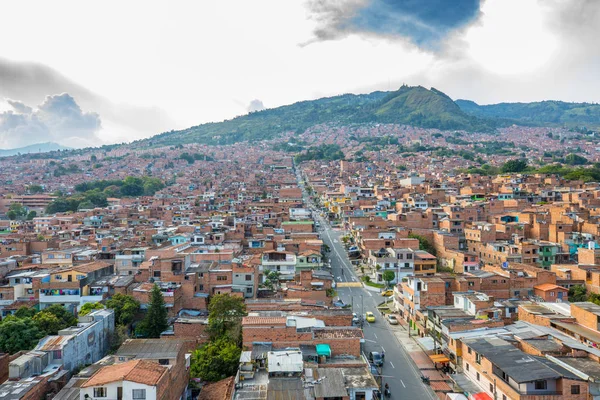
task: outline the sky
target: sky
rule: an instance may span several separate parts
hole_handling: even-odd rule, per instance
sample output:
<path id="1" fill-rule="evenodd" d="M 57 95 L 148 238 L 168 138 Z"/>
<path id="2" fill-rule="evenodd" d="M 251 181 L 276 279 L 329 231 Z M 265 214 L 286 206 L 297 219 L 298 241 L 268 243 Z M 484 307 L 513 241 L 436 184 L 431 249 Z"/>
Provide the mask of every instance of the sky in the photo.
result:
<path id="1" fill-rule="evenodd" d="M 230 118 L 263 109 L 333 95 L 396 89 L 403 84 L 435 87 L 455 99 L 470 99 L 480 104 L 550 100 L 600 102 L 600 0 L 231 0 L 205 1 L 21 0 L 3 3 L 0 22 L 0 149 L 51 141 L 74 148 L 132 141 L 167 131 Z"/>

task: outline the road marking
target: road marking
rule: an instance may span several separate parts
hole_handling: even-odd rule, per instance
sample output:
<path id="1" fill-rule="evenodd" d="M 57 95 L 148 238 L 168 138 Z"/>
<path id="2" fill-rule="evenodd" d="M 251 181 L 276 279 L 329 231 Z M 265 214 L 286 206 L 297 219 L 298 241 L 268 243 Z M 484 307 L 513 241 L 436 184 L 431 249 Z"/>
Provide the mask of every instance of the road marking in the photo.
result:
<path id="1" fill-rule="evenodd" d="M 385 349 L 382 345 L 381 347 L 383 352 L 385 352 Z"/>
<path id="2" fill-rule="evenodd" d="M 368 339 L 365 339 L 365 341 L 372 342 L 372 343 L 376 343 L 376 341 Z"/>
<path id="3" fill-rule="evenodd" d="M 374 336 L 377 340 L 379 338 L 377 336 L 374 332 Z"/>
<path id="4" fill-rule="evenodd" d="M 395 368 L 392 362 L 390 360 L 390 364 L 392 367 L 392 368 L 396 369 Z"/>
<path id="5" fill-rule="evenodd" d="M 367 292 L 369 296 L 373 297 L 371 296 L 373 296 L 371 292 Z"/>
<path id="6" fill-rule="evenodd" d="M 406 387 L 403 381 L 401 379 L 400 381 L 401 383 L 404 388 L 406 388 Z"/>

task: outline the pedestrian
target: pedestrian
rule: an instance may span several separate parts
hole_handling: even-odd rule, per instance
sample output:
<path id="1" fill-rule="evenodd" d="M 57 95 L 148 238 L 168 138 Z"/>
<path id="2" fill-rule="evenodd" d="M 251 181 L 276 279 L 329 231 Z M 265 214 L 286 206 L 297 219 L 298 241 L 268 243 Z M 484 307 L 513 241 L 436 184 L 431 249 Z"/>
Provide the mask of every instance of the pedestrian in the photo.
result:
<path id="1" fill-rule="evenodd" d="M 386 360 L 385 359 L 385 353 L 383 349 L 381 353 L 382 361 Z"/>

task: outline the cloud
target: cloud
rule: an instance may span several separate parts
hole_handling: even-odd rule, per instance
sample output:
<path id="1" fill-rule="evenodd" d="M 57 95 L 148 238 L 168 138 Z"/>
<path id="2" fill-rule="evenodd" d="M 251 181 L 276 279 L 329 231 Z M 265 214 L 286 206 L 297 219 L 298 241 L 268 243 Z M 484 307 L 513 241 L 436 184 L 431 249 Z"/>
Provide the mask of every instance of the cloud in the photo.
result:
<path id="1" fill-rule="evenodd" d="M 98 113 L 88 112 L 83 112 L 73 97 L 66 93 L 57 95 L 47 96 L 44 101 L 35 110 L 19 101 L 9 100 L 8 102 L 14 109 L 0 113 L 0 142 L 3 147 L 13 148 L 41 142 L 57 142 L 67 146 L 76 147 L 99 145 L 97 134 L 101 127 L 101 121 Z"/>
<path id="2" fill-rule="evenodd" d="M 480 0 L 453 0 L 451 6 L 447 0 L 334 0 L 312 0 L 307 4 L 312 18 L 318 24 L 314 31 L 315 41 L 339 39 L 353 33 L 369 34 L 379 36 L 403 38 L 409 40 L 418 46 L 430 49 L 437 49 L 449 33 L 466 26 L 475 21 L 480 14 Z"/>
<path id="3" fill-rule="evenodd" d="M 255 99 L 251 101 L 247 108 L 248 113 L 252 112 L 261 111 L 265 109 L 265 107 L 262 101 L 258 99 Z"/>
<path id="4" fill-rule="evenodd" d="M 163 109 L 156 107 L 143 107 L 126 104 L 116 103 L 74 82 L 62 74 L 46 65 L 40 63 L 13 61 L 0 58 L 0 98 L 4 97 L 20 100 L 14 104 L 9 103 L 16 112 L 27 114 L 27 110 L 19 109 L 19 104 L 37 104 L 50 94 L 61 93 L 67 93 L 74 98 L 83 108 L 96 111 L 111 129 L 101 133 L 106 142 L 117 142 L 128 141 L 150 136 L 179 127 Z M 53 98 L 53 103 L 59 100 Z"/>

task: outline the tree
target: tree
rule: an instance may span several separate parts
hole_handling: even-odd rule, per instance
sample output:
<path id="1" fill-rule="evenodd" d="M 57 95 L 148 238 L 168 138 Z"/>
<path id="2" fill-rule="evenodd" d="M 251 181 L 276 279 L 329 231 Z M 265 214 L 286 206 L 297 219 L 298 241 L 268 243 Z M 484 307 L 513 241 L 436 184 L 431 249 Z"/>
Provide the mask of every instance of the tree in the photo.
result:
<path id="1" fill-rule="evenodd" d="M 570 165 L 584 165 L 589 163 L 588 159 L 582 156 L 572 153 L 568 155 L 567 155 L 564 160 L 565 164 Z"/>
<path id="2" fill-rule="evenodd" d="M 20 319 L 13 316 L 7 316 L 0 324 L 0 351 L 11 354 L 24 350 L 30 350 L 36 346 L 40 338 L 44 336 L 43 332 L 41 332 L 34 321 L 29 318 Z"/>
<path id="3" fill-rule="evenodd" d="M 76 325 L 78 321 L 76 317 L 72 313 L 62 306 L 58 304 L 55 304 L 51 306 L 44 309 L 37 314 L 36 315 L 48 313 L 52 314 L 57 317 L 60 322 L 61 329 Z"/>
<path id="4" fill-rule="evenodd" d="M 37 312 L 34 308 L 30 308 L 25 306 L 21 306 L 13 315 L 17 318 L 21 318 L 19 319 L 28 318 L 32 318 Z"/>
<path id="5" fill-rule="evenodd" d="M 27 209 L 24 207 L 19 203 L 13 203 L 9 206 L 9 210 L 6 215 L 11 220 L 21 219 L 27 215 Z"/>
<path id="6" fill-rule="evenodd" d="M 85 303 L 81 308 L 79 312 L 79 316 L 84 316 L 90 313 L 95 310 L 104 309 L 104 305 L 98 302 L 93 302 L 95 303 Z"/>
<path id="7" fill-rule="evenodd" d="M 501 171 L 503 173 L 516 173 L 523 172 L 527 167 L 527 161 L 524 159 L 514 159 L 508 161 L 502 166 Z"/>
<path id="8" fill-rule="evenodd" d="M 27 188 L 27 189 L 29 193 L 34 194 L 42 193 L 44 190 L 42 186 L 34 184 L 35 185 L 29 185 Z"/>
<path id="9" fill-rule="evenodd" d="M 570 288 L 568 294 L 568 298 L 570 302 L 580 302 L 587 301 L 588 296 L 587 295 L 587 290 L 585 286 L 579 285 L 575 285 Z"/>
<path id="10" fill-rule="evenodd" d="M 225 335 L 238 344 L 241 340 L 241 320 L 246 314 L 246 306 L 243 298 L 231 296 L 228 294 L 217 294 L 210 299 L 209 308 L 209 322 L 208 329 L 211 339 L 219 338 Z"/>
<path id="11" fill-rule="evenodd" d="M 35 211 L 31 211 L 27 214 L 26 219 L 30 221 L 31 220 L 32 220 L 37 217 L 37 212 Z"/>
<path id="12" fill-rule="evenodd" d="M 389 287 L 391 281 L 394 280 L 395 276 L 395 275 L 394 271 L 388 270 L 387 270 L 383 272 L 382 277 L 385 282 L 386 280 L 386 286 Z"/>
<path id="13" fill-rule="evenodd" d="M 140 307 L 140 303 L 136 299 L 129 295 L 125 295 L 120 293 L 117 293 L 110 298 L 106 303 L 106 307 L 109 309 L 113 309 L 115 313 L 115 323 L 122 325 L 128 325 L 132 323 L 134 318 Z"/>
<path id="14" fill-rule="evenodd" d="M 160 338 L 160 334 L 167 329 L 168 325 L 167 312 L 163 295 L 158 285 L 155 284 L 152 289 L 150 295 L 150 300 L 148 309 L 144 319 L 140 325 L 140 333 L 142 333 L 149 338 Z"/>
<path id="15" fill-rule="evenodd" d="M 40 331 L 47 335 L 57 335 L 58 331 L 65 328 L 57 316 L 51 313 L 47 312 L 41 312 L 36 314 L 32 319 L 37 326 Z"/>
<path id="16" fill-rule="evenodd" d="M 190 370 L 191 376 L 199 378 L 205 381 L 217 381 L 236 374 L 239 364 L 239 360 L 241 353 L 241 348 L 238 347 L 235 342 L 224 337 L 222 337 L 216 340 L 208 342 L 198 349 L 192 354 L 192 360 Z"/>

